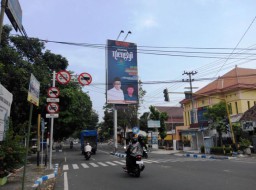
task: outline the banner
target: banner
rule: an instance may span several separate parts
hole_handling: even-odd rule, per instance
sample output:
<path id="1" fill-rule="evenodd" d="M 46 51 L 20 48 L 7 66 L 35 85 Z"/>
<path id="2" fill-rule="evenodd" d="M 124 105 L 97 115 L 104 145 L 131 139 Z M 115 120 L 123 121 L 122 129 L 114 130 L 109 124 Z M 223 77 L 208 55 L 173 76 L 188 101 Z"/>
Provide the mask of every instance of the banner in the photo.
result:
<path id="1" fill-rule="evenodd" d="M 28 96 L 27 100 L 33 104 L 37 106 L 39 106 L 39 98 L 40 88 L 40 84 L 33 74 L 31 73 L 30 81 L 29 85 Z"/>
<path id="2" fill-rule="evenodd" d="M 119 41 L 111 40 L 107 40 L 106 59 L 107 70 L 106 81 L 106 88 L 107 86 L 106 93 L 106 99 L 107 103 L 112 104 L 138 104 L 138 82 L 137 59 L 137 45 L 133 43 Z"/>
<path id="3" fill-rule="evenodd" d="M 13 100 L 13 96 L 5 87 L 0 84 L 0 141 L 3 141 L 4 137 L 4 133 L 8 128 L 8 120 L 10 116 L 11 105 Z"/>

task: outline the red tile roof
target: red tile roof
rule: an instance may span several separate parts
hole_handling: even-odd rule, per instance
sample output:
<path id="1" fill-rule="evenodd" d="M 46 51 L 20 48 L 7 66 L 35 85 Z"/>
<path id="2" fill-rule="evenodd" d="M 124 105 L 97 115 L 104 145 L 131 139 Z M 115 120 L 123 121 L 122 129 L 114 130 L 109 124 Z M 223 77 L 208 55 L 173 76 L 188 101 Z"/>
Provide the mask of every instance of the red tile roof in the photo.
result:
<path id="1" fill-rule="evenodd" d="M 197 94 L 206 94 L 208 95 L 216 93 L 220 93 L 239 89 L 247 89 L 256 88 L 256 69 L 252 69 L 235 67 L 235 68 L 225 74 L 209 84 L 194 93 Z M 187 102 L 186 99 L 185 99 L 179 103 L 183 103 Z"/>

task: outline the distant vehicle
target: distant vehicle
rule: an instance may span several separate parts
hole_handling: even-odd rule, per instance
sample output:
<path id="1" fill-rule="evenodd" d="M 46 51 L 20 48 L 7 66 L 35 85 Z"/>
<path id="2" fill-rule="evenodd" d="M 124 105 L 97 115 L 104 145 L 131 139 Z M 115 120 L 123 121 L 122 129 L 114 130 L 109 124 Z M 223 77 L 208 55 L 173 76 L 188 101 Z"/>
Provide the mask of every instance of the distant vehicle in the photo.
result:
<path id="1" fill-rule="evenodd" d="M 81 150 L 83 155 L 84 153 L 84 147 L 86 142 L 90 143 L 90 144 L 92 147 L 92 153 L 95 154 L 96 154 L 97 148 L 97 138 L 98 140 L 97 134 L 97 130 L 84 130 L 82 131 L 81 132 L 80 136 Z"/>

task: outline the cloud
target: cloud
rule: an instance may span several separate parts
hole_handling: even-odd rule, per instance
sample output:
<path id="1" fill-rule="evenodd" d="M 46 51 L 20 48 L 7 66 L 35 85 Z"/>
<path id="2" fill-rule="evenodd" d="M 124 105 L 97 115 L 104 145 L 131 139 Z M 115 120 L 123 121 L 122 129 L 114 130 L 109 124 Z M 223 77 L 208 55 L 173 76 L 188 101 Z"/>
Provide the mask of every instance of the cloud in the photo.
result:
<path id="1" fill-rule="evenodd" d="M 158 25 L 158 24 L 155 19 L 151 18 L 147 18 L 143 20 L 142 21 L 142 26 L 145 27 L 150 28 L 159 26 Z"/>

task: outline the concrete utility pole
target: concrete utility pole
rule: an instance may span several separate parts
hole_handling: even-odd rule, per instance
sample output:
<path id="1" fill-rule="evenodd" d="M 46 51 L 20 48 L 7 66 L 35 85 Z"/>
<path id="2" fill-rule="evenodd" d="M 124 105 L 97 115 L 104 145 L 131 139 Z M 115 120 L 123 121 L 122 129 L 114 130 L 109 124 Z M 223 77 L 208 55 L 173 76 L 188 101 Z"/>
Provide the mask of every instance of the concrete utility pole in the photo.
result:
<path id="1" fill-rule="evenodd" d="M 193 81 L 195 80 L 191 78 L 191 75 L 193 75 L 197 74 L 197 71 L 193 71 L 189 72 L 184 71 L 183 75 L 185 75 L 185 74 L 189 76 L 189 79 L 186 80 L 189 81 L 190 87 L 191 98 L 192 108 L 192 119 L 191 123 L 195 123 L 195 118 L 194 105 L 194 101 L 192 93 L 193 93 L 192 90 L 193 89 L 192 85 L 192 81 Z M 183 81 L 185 82 L 184 78 Z"/>

